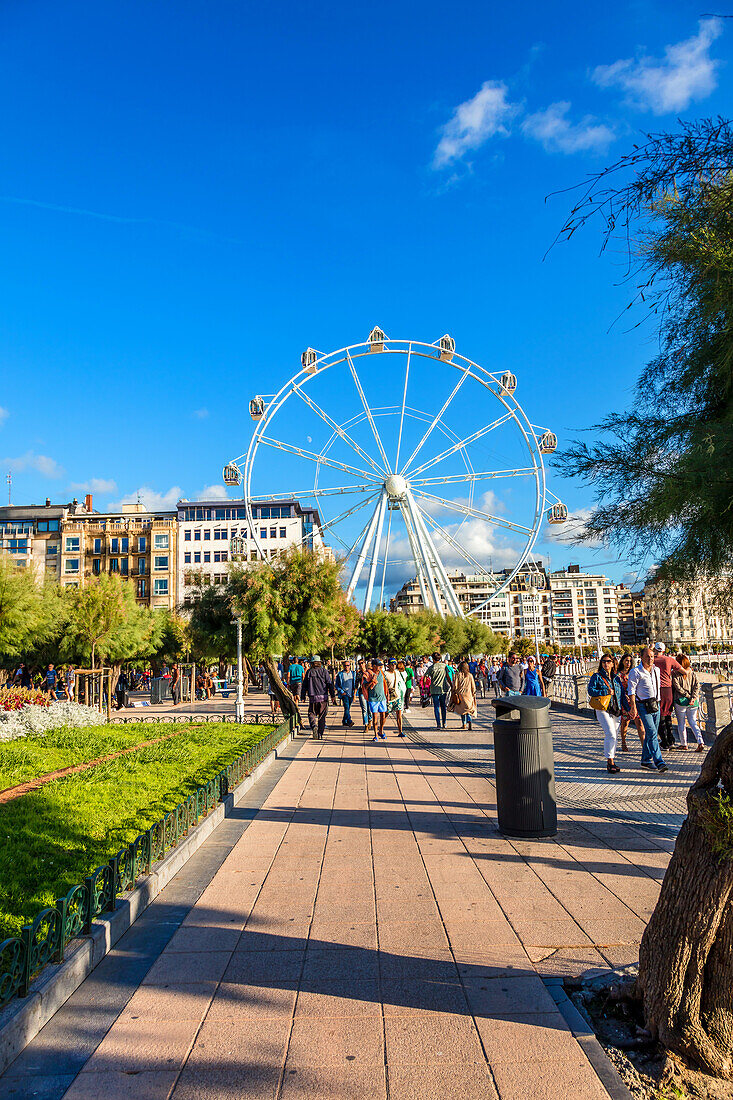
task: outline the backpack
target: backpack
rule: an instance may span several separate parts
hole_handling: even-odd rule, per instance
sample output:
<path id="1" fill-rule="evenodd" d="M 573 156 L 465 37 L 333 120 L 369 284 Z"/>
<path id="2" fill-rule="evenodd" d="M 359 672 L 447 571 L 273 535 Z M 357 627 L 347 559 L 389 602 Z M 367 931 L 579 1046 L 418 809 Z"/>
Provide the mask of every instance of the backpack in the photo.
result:
<path id="1" fill-rule="evenodd" d="M 541 671 L 544 680 L 549 680 L 553 679 L 556 673 L 556 665 L 554 659 L 551 657 L 547 657 L 543 663 Z"/>

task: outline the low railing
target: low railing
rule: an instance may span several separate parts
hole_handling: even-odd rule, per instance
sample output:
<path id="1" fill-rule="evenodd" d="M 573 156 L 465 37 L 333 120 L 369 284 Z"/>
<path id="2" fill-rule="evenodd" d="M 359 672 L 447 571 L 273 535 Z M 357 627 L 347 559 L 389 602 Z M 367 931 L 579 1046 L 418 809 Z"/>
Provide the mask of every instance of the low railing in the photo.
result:
<path id="1" fill-rule="evenodd" d="M 106 864 L 99 867 L 52 906 L 41 910 L 32 922 L 21 929 L 20 936 L 0 941 L 0 1008 L 15 996 L 26 997 L 33 980 L 47 964 L 63 962 L 65 950 L 71 941 L 90 932 L 93 921 L 99 916 L 115 909 L 118 895 L 133 890 L 139 877 L 150 874 L 152 867 L 174 848 L 292 731 L 292 719 L 286 719 L 280 725 L 195 791 L 125 848 L 116 853 Z"/>

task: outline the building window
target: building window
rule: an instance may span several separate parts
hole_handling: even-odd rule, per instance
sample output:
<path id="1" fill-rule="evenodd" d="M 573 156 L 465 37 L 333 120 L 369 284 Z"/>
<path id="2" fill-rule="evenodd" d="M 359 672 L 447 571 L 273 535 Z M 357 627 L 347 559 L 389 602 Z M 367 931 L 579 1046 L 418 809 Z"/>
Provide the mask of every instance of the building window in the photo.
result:
<path id="1" fill-rule="evenodd" d="M 65 574 L 78 574 L 80 566 L 80 558 L 71 558 L 66 560 L 65 565 Z"/>
<path id="2" fill-rule="evenodd" d="M 270 531 L 270 539 L 271 537 L 273 539 L 277 537 L 277 528 L 271 526 Z"/>
<path id="3" fill-rule="evenodd" d="M 146 598 L 147 594 L 147 586 L 145 578 L 137 581 L 137 594 L 138 598 Z"/>
<path id="4" fill-rule="evenodd" d="M 221 557 L 220 552 L 214 552 L 214 561 L 215 563 L 219 563 L 221 559 Z"/>
<path id="5" fill-rule="evenodd" d="M 262 539 L 266 539 L 267 537 L 267 529 L 265 528 L 261 528 L 260 533 L 260 538 Z"/>
<path id="6" fill-rule="evenodd" d="M 96 576 L 100 575 L 101 563 L 101 559 L 94 559 L 92 563 L 92 573 Z"/>
<path id="7" fill-rule="evenodd" d="M 147 551 L 147 536 L 138 536 L 138 552 L 143 553 Z"/>
<path id="8" fill-rule="evenodd" d="M 128 553 L 129 545 L 129 541 L 128 537 L 121 537 L 121 553 L 126 554 Z"/>
<path id="9" fill-rule="evenodd" d="M 204 563 L 210 563 L 211 559 L 211 553 L 209 552 L 204 552 Z"/>
<path id="10" fill-rule="evenodd" d="M 167 570 L 169 567 L 169 555 L 155 555 L 154 560 L 154 570 Z"/>
<path id="11" fill-rule="evenodd" d="M 188 552 L 184 554 L 184 564 L 191 564 L 191 554 L 192 553 Z"/>
<path id="12" fill-rule="evenodd" d="M 157 596 L 168 595 L 168 578 L 159 578 L 154 580 L 154 587 L 153 594 Z"/>
<path id="13" fill-rule="evenodd" d="M 201 553 L 199 552 L 195 552 L 194 555 L 194 563 L 196 564 L 200 564 L 201 562 Z"/>
<path id="14" fill-rule="evenodd" d="M 211 539 L 211 533 L 210 529 L 205 529 L 203 533 L 204 541 L 207 541 Z"/>
<path id="15" fill-rule="evenodd" d="M 138 558 L 138 573 L 143 576 L 146 572 L 146 558 Z"/>
<path id="16" fill-rule="evenodd" d="M 119 571 L 119 562 L 118 558 L 111 558 L 110 561 L 110 573 L 115 573 Z"/>
<path id="17" fill-rule="evenodd" d="M 46 555 L 57 555 L 59 549 L 58 544 L 54 543 L 55 544 L 48 543 L 46 547 Z"/>
<path id="18" fill-rule="evenodd" d="M 279 536 L 281 539 L 285 539 L 287 537 L 287 533 L 286 528 L 281 527 L 279 531 Z"/>
<path id="19" fill-rule="evenodd" d="M 59 529 L 59 520 L 45 520 L 43 521 L 38 521 L 37 526 L 37 532 L 57 532 Z"/>
<path id="20" fill-rule="evenodd" d="M 219 529 L 215 529 L 214 532 L 214 541 L 220 540 L 221 538 L 221 532 Z"/>
<path id="21" fill-rule="evenodd" d="M 101 538 L 94 538 L 94 554 L 99 555 L 102 551 L 102 542 Z"/>
<path id="22" fill-rule="evenodd" d="M 225 563 L 228 559 L 228 552 L 221 552 L 221 561 Z"/>
<path id="23" fill-rule="evenodd" d="M 115 554 L 119 553 L 119 540 L 116 536 L 111 539 L 111 553 Z"/>
<path id="24" fill-rule="evenodd" d="M 126 577 L 128 576 L 128 558 L 123 556 L 120 560 L 120 574 Z"/>
<path id="25" fill-rule="evenodd" d="M 198 529 L 194 531 L 194 541 L 201 541 L 201 531 Z"/>
<path id="26" fill-rule="evenodd" d="M 154 536 L 154 549 L 159 550 L 165 550 L 169 549 L 169 535 L 166 533 L 156 533 Z"/>
<path id="27" fill-rule="evenodd" d="M 72 552 L 79 552 L 80 548 L 80 536 L 67 536 L 65 540 L 65 549 L 67 553 Z"/>
<path id="28" fill-rule="evenodd" d="M 191 541 L 191 533 L 190 529 L 186 529 L 184 533 L 184 541 Z"/>

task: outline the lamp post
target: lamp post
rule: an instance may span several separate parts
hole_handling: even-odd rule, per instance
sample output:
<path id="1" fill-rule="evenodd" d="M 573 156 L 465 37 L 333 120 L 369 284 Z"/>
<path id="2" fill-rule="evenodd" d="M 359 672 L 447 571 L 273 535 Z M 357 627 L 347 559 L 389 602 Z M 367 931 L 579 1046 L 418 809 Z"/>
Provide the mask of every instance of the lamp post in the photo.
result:
<path id="1" fill-rule="evenodd" d="M 237 693 L 235 705 L 235 720 L 238 724 L 244 722 L 243 670 L 242 655 L 242 620 L 239 616 L 231 622 L 237 627 Z"/>

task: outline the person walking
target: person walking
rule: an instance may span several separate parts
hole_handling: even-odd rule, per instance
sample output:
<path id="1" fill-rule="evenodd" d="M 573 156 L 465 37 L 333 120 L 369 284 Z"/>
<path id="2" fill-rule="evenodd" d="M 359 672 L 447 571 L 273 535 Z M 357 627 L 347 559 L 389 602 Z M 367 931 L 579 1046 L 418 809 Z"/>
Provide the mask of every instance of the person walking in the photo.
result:
<path id="1" fill-rule="evenodd" d="M 323 667 L 320 656 L 314 655 L 310 666 L 304 676 L 303 683 L 303 698 L 307 696 L 309 704 L 308 717 L 313 739 L 322 739 L 328 712 L 328 703 L 329 697 L 335 705 L 334 686 L 333 681 L 328 670 Z"/>
<path id="2" fill-rule="evenodd" d="M 430 681 L 430 695 L 433 706 L 437 729 L 445 729 L 447 716 L 447 700 L 451 679 L 449 675 L 447 665 L 443 662 L 439 653 L 435 652 L 432 656 L 432 662 L 427 671 L 427 676 Z"/>
<path id="3" fill-rule="evenodd" d="M 42 691 L 49 693 L 53 697 L 55 697 L 56 685 L 58 675 L 52 663 L 49 663 L 44 674 L 43 685 Z"/>
<path id="4" fill-rule="evenodd" d="M 365 735 L 367 730 L 369 722 L 369 718 L 367 706 L 367 690 L 365 685 L 365 681 L 368 674 L 368 670 L 365 660 L 362 658 L 358 660 L 355 678 L 355 692 L 359 701 L 362 717 L 362 721 Z"/>
<path id="5" fill-rule="evenodd" d="M 304 667 L 296 657 L 291 656 L 288 672 L 289 688 L 293 697 L 297 701 L 300 699 L 304 673 Z"/>
<path id="6" fill-rule="evenodd" d="M 477 715 L 476 690 L 476 683 L 468 662 L 462 661 L 459 665 L 451 686 L 451 697 L 450 708 L 452 712 L 460 715 L 462 728 L 472 729 L 472 719 Z"/>
<path id="7" fill-rule="evenodd" d="M 489 671 L 490 680 L 494 696 L 495 697 L 499 697 L 501 691 L 498 679 L 501 667 L 500 663 L 495 657 L 492 661 Z"/>
<path id="8" fill-rule="evenodd" d="M 389 661 L 389 672 L 393 674 L 394 678 L 391 682 L 390 696 L 387 711 L 388 715 L 394 715 L 398 732 L 398 737 L 404 738 L 403 725 L 403 715 L 406 685 L 406 673 L 404 661 Z"/>
<path id="9" fill-rule="evenodd" d="M 628 694 L 628 676 L 632 666 L 632 659 L 630 655 L 624 654 L 619 658 L 616 674 L 621 686 L 621 718 L 619 732 L 621 739 L 621 752 L 629 752 L 626 738 L 626 734 L 629 723 L 633 721 L 636 728 L 640 743 L 643 745 L 644 737 L 644 728 L 637 712 L 635 719 L 631 719 L 631 707 Z"/>
<path id="10" fill-rule="evenodd" d="M 387 710 L 387 699 L 388 687 L 384 675 L 382 662 L 376 659 L 371 662 L 371 668 L 364 680 L 364 687 L 366 694 L 368 716 L 371 721 L 374 736 L 372 740 L 376 742 L 380 739 L 385 739 L 384 726 Z"/>
<path id="11" fill-rule="evenodd" d="M 354 726 L 350 712 L 353 701 L 355 684 L 355 675 L 348 660 L 342 661 L 342 667 L 336 678 L 336 694 L 341 701 L 343 706 L 343 712 L 342 725 L 350 728 Z"/>
<path id="12" fill-rule="evenodd" d="M 688 751 L 687 740 L 687 725 L 688 723 L 697 741 L 697 752 L 701 754 L 704 750 L 704 740 L 697 721 L 699 703 L 700 687 L 698 678 L 690 663 L 689 657 L 684 654 L 678 662 L 681 666 L 681 671 L 672 671 L 671 676 L 673 695 L 673 703 L 676 717 L 681 751 Z"/>
<path id="13" fill-rule="evenodd" d="M 66 699 L 73 702 L 76 674 L 72 666 L 71 665 L 67 667 L 64 676 L 64 688 Z"/>
<path id="14" fill-rule="evenodd" d="M 630 706 L 630 715 L 632 719 L 639 713 L 645 733 L 641 756 L 641 768 L 663 772 L 668 770 L 662 758 L 658 738 L 660 714 L 660 673 L 654 662 L 654 653 L 649 647 L 644 647 L 641 656 L 641 663 L 628 673 L 628 694 Z"/>
<path id="15" fill-rule="evenodd" d="M 411 699 L 415 677 L 415 670 L 413 666 L 410 662 L 407 662 L 405 666 L 405 685 L 404 708 L 404 713 L 409 713 Z"/>
<path id="16" fill-rule="evenodd" d="M 177 662 L 173 664 L 171 672 L 171 691 L 172 705 L 175 706 L 180 702 L 180 671 Z"/>
<path id="17" fill-rule="evenodd" d="M 621 683 L 615 675 L 615 661 L 608 653 L 601 657 L 597 670 L 591 677 L 588 684 L 589 705 L 595 710 L 597 720 L 604 733 L 604 753 L 607 759 L 607 772 L 616 774 L 621 770 L 615 762 L 615 758 L 621 713 Z"/>
<path id="18" fill-rule="evenodd" d="M 667 654 L 665 644 L 661 642 L 657 642 L 654 647 L 654 665 L 658 669 L 660 677 L 660 710 L 659 737 L 661 749 L 673 748 L 676 744 L 672 729 L 673 694 L 671 677 L 672 671 L 682 671 L 681 666 L 674 657 Z"/>
<path id="19" fill-rule="evenodd" d="M 485 655 L 479 659 L 477 666 L 476 682 L 477 690 L 481 698 L 486 698 L 488 691 L 488 672 Z"/>
<path id="20" fill-rule="evenodd" d="M 527 659 L 527 669 L 525 673 L 524 687 L 523 694 L 529 696 L 546 696 L 546 690 L 542 672 L 537 666 L 536 658 L 530 655 Z"/>
<path id="21" fill-rule="evenodd" d="M 523 694 L 525 674 L 522 668 L 518 662 L 518 656 L 516 652 L 510 652 L 508 656 L 507 661 L 502 667 L 497 676 L 497 682 L 500 686 L 506 696 Z"/>

